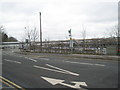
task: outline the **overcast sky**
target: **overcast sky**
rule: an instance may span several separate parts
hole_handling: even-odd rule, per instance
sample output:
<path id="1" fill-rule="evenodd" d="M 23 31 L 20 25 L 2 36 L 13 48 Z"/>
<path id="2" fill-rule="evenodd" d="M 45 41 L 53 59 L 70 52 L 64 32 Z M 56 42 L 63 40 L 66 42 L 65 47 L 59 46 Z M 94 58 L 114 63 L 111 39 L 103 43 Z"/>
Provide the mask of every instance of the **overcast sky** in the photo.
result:
<path id="1" fill-rule="evenodd" d="M 6 32 L 7 32 L 9 36 L 13 36 L 20 40 L 24 39 L 25 27 L 33 28 L 34 26 L 37 27 L 38 32 L 39 30 L 39 12 L 43 13 L 42 14 L 42 26 L 43 36 L 43 40 L 47 39 L 52 40 L 59 40 L 68 39 L 69 37 L 68 31 L 71 27 L 72 31 L 72 35 L 74 39 L 82 38 L 81 33 L 82 29 L 82 25 L 84 25 L 85 28 L 86 26 L 87 38 L 94 38 L 103 37 L 106 30 L 117 24 L 118 20 L 118 0 L 0 0 L 0 25 L 4 25 L 5 29 L 6 27 Z"/>

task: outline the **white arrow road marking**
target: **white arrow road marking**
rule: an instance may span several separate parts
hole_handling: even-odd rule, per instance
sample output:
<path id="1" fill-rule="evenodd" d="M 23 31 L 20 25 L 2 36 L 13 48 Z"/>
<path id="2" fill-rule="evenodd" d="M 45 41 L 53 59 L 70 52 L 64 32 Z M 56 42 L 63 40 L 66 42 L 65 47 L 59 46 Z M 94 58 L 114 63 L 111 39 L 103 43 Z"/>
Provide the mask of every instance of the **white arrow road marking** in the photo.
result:
<path id="1" fill-rule="evenodd" d="M 16 63 L 21 64 L 21 62 L 11 60 L 5 59 L 4 58 L 5 61 L 12 62 Z"/>
<path id="2" fill-rule="evenodd" d="M 56 84 L 64 82 L 65 80 L 56 79 L 45 77 L 42 76 L 40 77 L 47 81 L 53 85 L 57 85 Z"/>
<path id="3" fill-rule="evenodd" d="M 73 81 L 70 83 L 74 83 L 76 85 L 73 85 L 77 88 L 81 87 L 80 86 L 80 85 L 88 87 L 86 86 L 88 85 L 84 82 L 77 82 Z"/>
<path id="4" fill-rule="evenodd" d="M 59 84 L 72 88 L 76 88 L 77 89 L 81 88 L 80 85 L 86 86 L 88 85 L 84 82 L 76 82 L 72 81 L 72 83 L 75 83 L 75 85 L 71 85 L 64 83 L 62 83 L 66 80 L 55 79 L 41 76 L 41 78 L 47 81 L 53 85 Z"/>
<path id="5" fill-rule="evenodd" d="M 62 71 L 59 70 L 54 70 L 55 69 L 45 68 L 45 67 L 40 67 L 40 66 L 37 66 L 35 65 L 33 67 L 35 67 L 35 68 L 40 68 L 45 70 L 54 71 L 54 72 L 64 73 L 64 74 L 70 74 L 71 75 L 79 76 L 79 74 L 68 71 L 66 70 L 61 69 Z M 54 68 L 58 69 L 58 68 L 50 65 L 49 66 L 54 67 Z M 47 64 L 48 65 L 48 64 Z M 60 68 L 59 69 L 60 69 Z"/>
<path id="6" fill-rule="evenodd" d="M 66 62 L 71 63 L 78 64 L 91 65 L 102 66 L 106 66 L 102 64 L 98 64 L 86 63 L 76 62 L 68 61 L 63 61 Z"/>
<path id="7" fill-rule="evenodd" d="M 25 58 L 35 62 L 36 62 L 38 61 L 31 58 L 25 57 Z"/>
<path id="8" fill-rule="evenodd" d="M 79 76 L 79 74 L 68 71 L 54 66 L 47 64 L 46 65 L 48 66 L 62 71 L 73 75 Z"/>

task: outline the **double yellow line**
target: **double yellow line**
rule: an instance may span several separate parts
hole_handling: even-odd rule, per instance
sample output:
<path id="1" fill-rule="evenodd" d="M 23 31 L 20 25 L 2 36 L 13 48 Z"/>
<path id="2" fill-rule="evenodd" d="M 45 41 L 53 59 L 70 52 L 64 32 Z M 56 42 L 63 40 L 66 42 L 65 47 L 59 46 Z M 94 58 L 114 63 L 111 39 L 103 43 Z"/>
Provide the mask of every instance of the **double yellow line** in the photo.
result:
<path id="1" fill-rule="evenodd" d="M 1 76 L 0 77 L 0 81 L 5 84 L 9 86 L 9 87 L 16 88 L 23 90 L 26 90 L 24 89 L 18 85 L 5 78 Z"/>

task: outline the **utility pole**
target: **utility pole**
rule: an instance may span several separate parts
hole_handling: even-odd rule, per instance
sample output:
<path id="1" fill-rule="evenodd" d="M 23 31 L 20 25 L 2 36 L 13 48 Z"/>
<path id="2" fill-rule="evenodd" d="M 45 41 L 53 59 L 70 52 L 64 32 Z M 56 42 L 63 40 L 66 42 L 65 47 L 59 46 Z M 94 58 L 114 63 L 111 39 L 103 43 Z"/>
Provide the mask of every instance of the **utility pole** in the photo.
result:
<path id="1" fill-rule="evenodd" d="M 40 18 L 40 52 L 42 52 L 42 33 L 41 20 L 41 12 L 39 12 Z"/>

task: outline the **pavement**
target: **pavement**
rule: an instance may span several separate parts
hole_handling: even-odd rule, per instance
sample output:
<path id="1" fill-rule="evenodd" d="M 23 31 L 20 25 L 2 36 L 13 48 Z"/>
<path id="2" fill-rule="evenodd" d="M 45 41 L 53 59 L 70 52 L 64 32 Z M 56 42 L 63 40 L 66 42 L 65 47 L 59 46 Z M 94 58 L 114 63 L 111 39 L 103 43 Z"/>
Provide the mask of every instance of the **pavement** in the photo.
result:
<path id="1" fill-rule="evenodd" d="M 50 55 L 55 56 L 59 56 L 70 57 L 83 58 L 97 59 L 108 60 L 115 60 L 119 61 L 120 60 L 120 56 L 114 55 L 115 56 L 111 55 L 93 55 L 89 54 L 91 55 L 85 54 L 62 54 L 48 53 L 36 53 L 24 52 L 20 52 L 19 50 L 17 51 L 13 51 L 16 53 L 27 55 L 36 55 L 37 56 L 41 55 L 52 56 Z"/>
<path id="2" fill-rule="evenodd" d="M 77 54 L 72 54 L 74 55 L 70 55 L 73 56 L 82 58 L 86 58 L 97 59 L 110 60 L 120 60 L 120 56 L 116 56 L 108 55 L 89 55 L 79 54 L 81 55 Z"/>
<path id="3" fill-rule="evenodd" d="M 23 89 L 35 88 L 39 90 L 40 89 L 52 88 L 55 89 L 61 88 L 62 89 L 66 88 L 70 89 L 72 88 L 82 90 L 86 90 L 92 88 L 118 88 L 118 61 L 116 60 L 108 60 L 104 58 L 104 60 L 99 58 L 100 59 L 85 58 L 81 58 L 78 56 L 74 54 L 72 57 L 72 55 L 56 54 L 50 54 L 40 53 L 42 54 L 36 53 L 16 53 L 12 50 L 7 50 L 9 51 L 3 51 L 2 56 L 3 56 L 2 61 L 2 77 L 15 84 Z"/>

